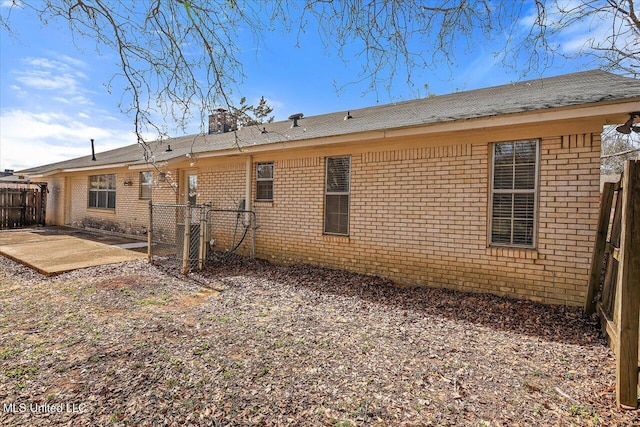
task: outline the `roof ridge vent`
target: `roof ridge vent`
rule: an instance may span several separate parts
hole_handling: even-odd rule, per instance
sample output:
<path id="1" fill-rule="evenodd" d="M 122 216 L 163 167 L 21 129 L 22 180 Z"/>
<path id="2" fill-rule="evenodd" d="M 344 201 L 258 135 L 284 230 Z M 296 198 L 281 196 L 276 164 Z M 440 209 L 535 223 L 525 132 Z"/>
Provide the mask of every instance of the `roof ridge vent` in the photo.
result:
<path id="1" fill-rule="evenodd" d="M 304 114 L 302 113 L 297 113 L 289 116 L 288 119 L 293 121 L 291 128 L 299 126 L 298 121 L 304 117 Z"/>

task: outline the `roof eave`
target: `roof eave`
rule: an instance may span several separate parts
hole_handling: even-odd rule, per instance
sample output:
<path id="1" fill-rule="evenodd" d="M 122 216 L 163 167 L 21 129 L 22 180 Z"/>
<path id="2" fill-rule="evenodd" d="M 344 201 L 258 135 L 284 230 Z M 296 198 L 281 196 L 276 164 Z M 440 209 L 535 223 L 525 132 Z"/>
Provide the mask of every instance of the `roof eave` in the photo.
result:
<path id="1" fill-rule="evenodd" d="M 258 145 L 250 145 L 222 150 L 197 153 L 199 158 L 216 157 L 257 153 L 275 150 L 309 147 L 350 142 L 361 142 L 388 138 L 403 137 L 479 129 L 497 128 L 518 125 L 530 125 L 536 123 L 563 120 L 572 120 L 604 116 L 611 117 L 618 116 L 623 117 L 631 111 L 640 110 L 640 96 L 620 102 L 620 100 L 551 108 L 543 110 L 534 110 L 474 118 L 466 118 L 444 122 L 419 124 L 400 128 L 395 128 L 361 132 L 309 139 L 287 140 Z M 615 120 L 609 124 L 616 124 Z"/>
<path id="2" fill-rule="evenodd" d="M 60 170 L 60 172 L 65 173 L 80 172 L 94 170 L 100 170 L 127 167 L 129 163 L 116 163 L 112 164 L 108 164 L 95 166 L 91 166 L 71 168 L 65 168 Z"/>
<path id="3" fill-rule="evenodd" d="M 410 136 L 420 134 L 442 133 L 465 130 L 482 129 L 520 125 L 529 125 L 538 123 L 562 120 L 570 120 L 583 119 L 591 117 L 625 117 L 629 112 L 640 108 L 640 97 L 619 102 L 621 100 L 586 104 L 582 104 L 538 110 L 525 111 L 474 118 L 470 118 L 422 126 L 415 126 L 399 129 L 391 129 L 386 132 L 386 137 Z M 618 120 L 613 120 L 610 124 L 615 124 Z"/>
<path id="4" fill-rule="evenodd" d="M 20 175 L 24 175 L 28 177 L 29 179 L 38 178 L 46 178 L 46 177 L 54 175 L 61 172 L 63 170 L 59 169 L 55 169 L 48 171 L 36 173 L 20 172 L 19 173 Z"/>
<path id="5" fill-rule="evenodd" d="M 167 159 L 161 160 L 156 162 L 152 162 L 142 161 L 129 163 L 128 166 L 129 170 L 146 170 L 151 168 L 155 166 L 158 167 L 166 167 L 180 162 L 184 160 L 184 154 L 179 156 L 174 157 Z"/>
<path id="6" fill-rule="evenodd" d="M 239 146 L 216 150 L 201 151 L 195 154 L 200 158 L 234 156 L 296 148 L 308 148 L 338 144 L 377 141 L 392 138 L 439 134 L 452 132 L 494 129 L 522 125 L 534 125 L 538 123 L 566 120 L 576 120 L 600 117 L 605 124 L 623 123 L 630 111 L 640 111 L 640 97 L 629 98 L 545 108 L 525 110 L 478 117 L 467 117 L 432 123 L 421 123 L 384 129 L 376 129 L 308 138 L 282 140 L 251 145 Z M 124 162 L 107 164 L 96 166 L 86 166 L 66 168 L 59 168 L 33 174 L 26 174 L 33 178 L 42 178 L 61 173 L 84 172 L 126 167 L 130 170 L 144 170 L 150 167 L 149 162 L 137 159 Z M 153 165 L 163 167 L 177 164 L 184 160 L 184 153 L 167 159 L 160 160 Z"/>

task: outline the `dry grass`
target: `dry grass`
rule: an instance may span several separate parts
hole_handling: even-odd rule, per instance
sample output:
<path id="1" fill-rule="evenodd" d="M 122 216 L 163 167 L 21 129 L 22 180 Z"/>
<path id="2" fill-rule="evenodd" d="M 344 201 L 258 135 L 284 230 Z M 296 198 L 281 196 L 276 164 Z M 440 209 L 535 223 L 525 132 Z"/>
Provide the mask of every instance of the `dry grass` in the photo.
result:
<path id="1" fill-rule="evenodd" d="M 211 268 L 195 278 L 209 289 L 141 262 L 86 269 L 47 279 L 6 259 L 0 258 L 0 421 L 4 425 L 274 425 L 337 426 L 374 425 L 467 425 L 471 426 L 534 425 L 630 425 L 640 423 L 638 411 L 617 411 L 614 400 L 614 360 L 592 319 L 583 319 L 579 309 L 543 306 L 534 303 L 432 289 L 399 289 L 381 279 L 304 266 L 286 267 L 235 259 L 232 263 Z"/>

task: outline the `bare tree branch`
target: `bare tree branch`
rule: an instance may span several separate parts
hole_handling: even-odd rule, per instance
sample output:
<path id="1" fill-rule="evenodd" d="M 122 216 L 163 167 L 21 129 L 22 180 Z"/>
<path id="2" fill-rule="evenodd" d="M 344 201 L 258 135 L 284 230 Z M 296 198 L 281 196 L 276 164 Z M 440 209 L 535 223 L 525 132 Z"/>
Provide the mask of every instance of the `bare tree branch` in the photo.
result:
<path id="1" fill-rule="evenodd" d="M 2 10 L 0 24 L 11 33 L 14 8 L 27 8 L 36 12 L 43 25 L 55 20 L 67 23 L 74 37 L 84 37 L 95 40 L 97 51 L 110 51 L 117 54 L 120 72 L 106 83 L 108 90 L 114 90 L 117 80 L 126 83 L 120 108 L 132 117 L 138 140 L 147 150 L 151 149 L 144 136 L 151 132 L 165 136 L 168 122 L 185 131 L 194 118 L 200 120 L 202 134 L 207 129 L 207 117 L 220 106 L 229 111 L 242 111 L 240 86 L 245 76 L 241 56 L 243 48 L 261 46 L 266 31 L 282 30 L 296 34 L 298 44 L 303 44 L 306 31 L 317 31 L 326 49 L 348 63 L 356 59 L 361 67 L 358 73 L 336 82 L 338 90 L 352 84 L 367 82 L 370 91 L 391 91 L 392 85 L 400 79 L 409 87 L 415 86 L 415 70 L 453 69 L 461 58 L 486 47 L 503 65 L 518 71 L 522 76 L 547 69 L 556 61 L 579 57 L 591 57 L 599 66 L 638 78 L 640 70 L 640 20 L 633 0 L 516 0 L 506 3 L 489 0 L 442 0 L 425 2 L 420 0 L 277 0 L 266 2 L 234 0 L 141 0 L 133 2 L 121 0 L 24 0 Z M 563 44 L 567 32 L 594 27 L 603 22 L 610 26 L 605 34 L 592 36 L 586 30 L 583 46 L 570 48 Z"/>

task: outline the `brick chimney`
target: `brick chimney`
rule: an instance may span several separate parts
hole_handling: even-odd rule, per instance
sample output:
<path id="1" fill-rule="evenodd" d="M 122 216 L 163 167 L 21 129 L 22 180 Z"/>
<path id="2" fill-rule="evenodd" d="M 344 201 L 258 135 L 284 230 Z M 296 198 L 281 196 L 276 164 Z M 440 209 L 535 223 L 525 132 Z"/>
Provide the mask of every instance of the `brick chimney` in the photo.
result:
<path id="1" fill-rule="evenodd" d="M 226 110 L 219 107 L 214 114 L 209 115 L 209 134 L 220 133 L 224 133 L 237 130 L 237 118 Z"/>

